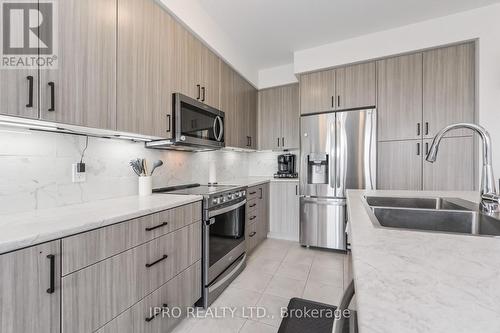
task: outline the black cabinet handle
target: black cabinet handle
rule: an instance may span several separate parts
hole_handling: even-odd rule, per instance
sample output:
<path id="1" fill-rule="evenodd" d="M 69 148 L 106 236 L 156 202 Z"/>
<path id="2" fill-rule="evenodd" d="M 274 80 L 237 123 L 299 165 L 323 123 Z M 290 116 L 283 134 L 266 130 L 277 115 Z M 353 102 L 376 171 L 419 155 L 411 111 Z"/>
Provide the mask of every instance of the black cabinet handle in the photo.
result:
<path id="1" fill-rule="evenodd" d="M 296 189 L 295 193 L 296 191 L 296 195 L 298 195 L 298 186 L 297 184 L 295 189 Z"/>
<path id="2" fill-rule="evenodd" d="M 337 103 L 338 105 L 336 106 L 340 107 L 341 103 L 340 96 L 339 94 L 337 97 Z"/>
<path id="3" fill-rule="evenodd" d="M 417 156 L 420 156 L 420 143 L 417 143 Z"/>
<path id="4" fill-rule="evenodd" d="M 249 205 L 250 208 L 252 208 L 256 206 L 255 202 L 254 204 Z"/>
<path id="5" fill-rule="evenodd" d="M 152 227 L 148 227 L 144 229 L 147 231 L 152 231 L 154 230 L 168 225 L 168 222 L 164 222 L 160 224 Z"/>
<path id="6" fill-rule="evenodd" d="M 284 147 L 285 146 L 284 137 L 282 137 L 282 147 Z"/>
<path id="7" fill-rule="evenodd" d="M 425 145 L 426 152 L 425 153 L 427 156 L 429 153 L 429 144 L 428 141 Z"/>
<path id="8" fill-rule="evenodd" d="M 334 102 L 334 96 L 331 96 L 331 107 L 334 108 L 335 107 Z"/>
<path id="9" fill-rule="evenodd" d="M 425 135 L 428 135 L 429 133 L 429 124 L 427 121 L 425 124 Z"/>
<path id="10" fill-rule="evenodd" d="M 51 255 L 47 255 L 48 260 L 49 258 L 50 264 L 50 285 L 46 292 L 50 294 L 54 293 L 55 291 L 55 255 L 49 254 Z"/>
<path id="11" fill-rule="evenodd" d="M 257 216 L 251 216 L 253 217 L 249 218 L 250 221 L 254 220 Z"/>
<path id="12" fill-rule="evenodd" d="M 252 147 L 253 142 L 252 144 L 252 138 L 253 137 L 249 136 L 249 147 Z"/>
<path id="13" fill-rule="evenodd" d="M 201 97 L 201 86 L 198 84 L 196 85 L 198 89 L 198 94 L 196 99 L 198 99 L 198 101 Z"/>
<path id="14" fill-rule="evenodd" d="M 167 132 L 171 132 L 171 124 L 172 126 L 171 121 L 171 116 L 169 113 L 167 116 L 168 125 Z"/>
<path id="15" fill-rule="evenodd" d="M 417 136 L 420 136 L 421 130 L 421 124 L 419 123 L 417 123 Z"/>
<path id="16" fill-rule="evenodd" d="M 163 257 L 151 263 L 144 265 L 148 268 L 149 268 L 155 265 L 168 258 L 168 255 L 163 255 Z"/>
<path id="17" fill-rule="evenodd" d="M 50 97 L 51 101 L 50 108 L 47 110 L 51 112 L 55 111 L 55 83 L 53 82 L 49 82 L 48 84 L 50 88 Z"/>
<path id="18" fill-rule="evenodd" d="M 202 99 L 203 103 L 205 101 L 206 93 L 206 89 L 205 87 L 201 87 L 202 93 Z"/>
<path id="19" fill-rule="evenodd" d="M 27 76 L 28 84 L 28 102 L 26 105 L 26 107 L 31 108 L 33 107 L 33 88 L 34 80 L 33 76 Z"/>
<path id="20" fill-rule="evenodd" d="M 158 316 L 161 312 L 154 312 L 150 317 L 146 317 L 145 320 L 146 322 L 150 322 Z M 168 304 L 164 304 L 163 303 L 162 308 L 167 308 L 168 306 Z"/>
<path id="21" fill-rule="evenodd" d="M 253 195 L 257 193 L 256 191 L 252 191 L 254 192 L 249 192 L 250 195 Z"/>
<path id="22" fill-rule="evenodd" d="M 260 190 L 260 195 L 259 199 L 263 199 L 263 191 L 262 187 L 258 189 Z"/>
<path id="23" fill-rule="evenodd" d="M 255 230 L 254 232 L 250 233 L 249 236 L 250 237 L 254 237 L 256 234 Z"/>
<path id="24" fill-rule="evenodd" d="M 278 146 L 279 148 L 280 144 L 280 138 L 277 138 Z"/>

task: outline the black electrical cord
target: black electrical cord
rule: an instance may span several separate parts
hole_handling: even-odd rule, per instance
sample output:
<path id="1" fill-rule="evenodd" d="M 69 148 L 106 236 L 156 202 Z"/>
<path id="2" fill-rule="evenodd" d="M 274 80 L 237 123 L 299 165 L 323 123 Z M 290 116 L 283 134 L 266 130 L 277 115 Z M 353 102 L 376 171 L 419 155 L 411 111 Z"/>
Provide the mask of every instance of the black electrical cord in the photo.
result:
<path id="1" fill-rule="evenodd" d="M 81 157 L 80 163 L 83 163 L 84 156 L 86 151 L 88 147 L 89 141 L 89 136 L 86 136 L 86 143 L 85 147 L 82 152 Z"/>

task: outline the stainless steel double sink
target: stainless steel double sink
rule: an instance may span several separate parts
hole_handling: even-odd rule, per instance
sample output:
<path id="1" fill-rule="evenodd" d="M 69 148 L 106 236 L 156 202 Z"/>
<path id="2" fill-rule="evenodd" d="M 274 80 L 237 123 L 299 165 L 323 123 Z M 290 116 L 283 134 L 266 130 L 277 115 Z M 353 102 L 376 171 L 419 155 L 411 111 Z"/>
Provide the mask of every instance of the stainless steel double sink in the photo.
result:
<path id="1" fill-rule="evenodd" d="M 372 222 L 378 227 L 393 228 L 400 228 L 414 230 L 422 230 L 434 232 L 442 232 L 488 236 L 500 236 L 500 217 L 483 214 L 479 210 L 479 205 L 468 201 L 456 198 L 419 198 L 397 197 L 365 196 L 366 202 L 373 212 L 375 219 L 372 218 Z"/>

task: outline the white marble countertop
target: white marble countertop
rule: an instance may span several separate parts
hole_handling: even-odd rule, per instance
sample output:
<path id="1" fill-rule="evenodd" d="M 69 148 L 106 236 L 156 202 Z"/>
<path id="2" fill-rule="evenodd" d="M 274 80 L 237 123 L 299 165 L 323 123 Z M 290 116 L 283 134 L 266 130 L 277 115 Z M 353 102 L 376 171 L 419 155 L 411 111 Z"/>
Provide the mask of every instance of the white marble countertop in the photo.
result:
<path id="1" fill-rule="evenodd" d="M 500 238 L 388 229 L 374 227 L 363 201 L 363 195 L 408 196 L 424 197 L 429 196 L 457 197 L 477 202 L 479 196 L 477 192 L 435 192 L 373 191 L 352 190 L 348 192 L 348 209 L 357 305 L 360 333 L 445 332 L 467 332 L 496 333 L 500 332 Z"/>
<path id="2" fill-rule="evenodd" d="M 123 221 L 146 215 L 201 200 L 202 196 L 188 195 L 155 194 L 147 197 L 132 196 L 73 205 L 0 216 L 0 254 L 33 245 L 49 241 Z"/>

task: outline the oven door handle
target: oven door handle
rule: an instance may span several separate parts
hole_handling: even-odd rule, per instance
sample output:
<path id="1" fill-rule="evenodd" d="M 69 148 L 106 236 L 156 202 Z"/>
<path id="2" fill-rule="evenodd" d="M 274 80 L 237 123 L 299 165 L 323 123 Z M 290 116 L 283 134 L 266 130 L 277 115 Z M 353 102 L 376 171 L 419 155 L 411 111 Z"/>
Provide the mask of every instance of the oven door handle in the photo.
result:
<path id="1" fill-rule="evenodd" d="M 247 255 L 245 254 L 244 254 L 242 259 L 241 260 L 234 269 L 230 270 L 232 271 L 226 275 L 218 281 L 216 280 L 214 284 L 209 286 L 208 285 L 209 291 L 210 292 L 212 292 L 228 281 L 229 279 L 234 277 L 234 276 L 241 268 L 246 262 Z"/>
<path id="2" fill-rule="evenodd" d="M 209 212 L 209 216 L 207 217 L 211 218 L 218 215 L 223 214 L 241 207 L 242 206 L 246 204 L 247 200 L 245 199 L 237 204 L 227 207 L 212 211 Z"/>

